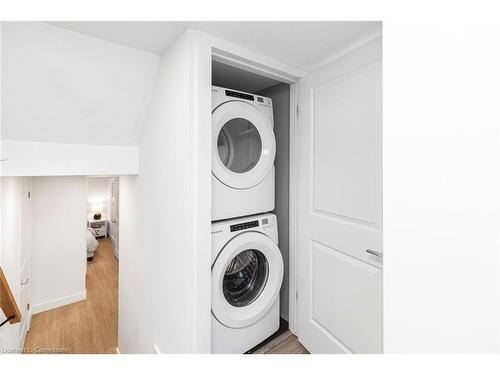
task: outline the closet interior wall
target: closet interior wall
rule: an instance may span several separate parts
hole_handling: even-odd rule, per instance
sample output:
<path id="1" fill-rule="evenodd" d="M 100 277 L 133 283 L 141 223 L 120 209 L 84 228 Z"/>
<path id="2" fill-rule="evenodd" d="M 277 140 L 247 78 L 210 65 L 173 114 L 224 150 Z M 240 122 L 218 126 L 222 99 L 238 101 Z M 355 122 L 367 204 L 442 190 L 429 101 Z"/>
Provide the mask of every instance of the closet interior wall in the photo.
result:
<path id="1" fill-rule="evenodd" d="M 289 213 L 290 169 L 289 160 L 290 162 L 290 85 L 282 83 L 259 92 L 256 94 L 271 98 L 273 103 L 274 121 L 274 130 L 276 141 L 275 174 L 275 208 L 274 212 L 277 216 L 278 224 L 279 247 L 283 256 L 284 268 L 283 284 L 280 293 L 280 313 L 281 317 L 288 321 L 289 317 Z"/>

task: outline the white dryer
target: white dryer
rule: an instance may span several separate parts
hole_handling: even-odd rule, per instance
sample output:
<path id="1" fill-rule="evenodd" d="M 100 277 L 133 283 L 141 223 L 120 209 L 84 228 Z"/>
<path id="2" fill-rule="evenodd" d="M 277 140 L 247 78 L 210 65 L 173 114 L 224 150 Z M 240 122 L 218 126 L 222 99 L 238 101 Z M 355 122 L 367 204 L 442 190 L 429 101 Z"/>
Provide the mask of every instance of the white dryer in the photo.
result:
<path id="1" fill-rule="evenodd" d="M 212 221 L 245 216 L 274 210 L 275 174 L 274 162 L 276 151 L 272 102 L 269 98 L 213 86 L 212 93 Z"/>
<path id="2" fill-rule="evenodd" d="M 212 353 L 243 353 L 260 343 L 279 329 L 279 294 L 283 278 L 283 260 L 278 244 L 277 220 L 275 214 L 263 214 L 243 218 L 213 223 L 212 228 L 212 336 L 211 341 Z"/>

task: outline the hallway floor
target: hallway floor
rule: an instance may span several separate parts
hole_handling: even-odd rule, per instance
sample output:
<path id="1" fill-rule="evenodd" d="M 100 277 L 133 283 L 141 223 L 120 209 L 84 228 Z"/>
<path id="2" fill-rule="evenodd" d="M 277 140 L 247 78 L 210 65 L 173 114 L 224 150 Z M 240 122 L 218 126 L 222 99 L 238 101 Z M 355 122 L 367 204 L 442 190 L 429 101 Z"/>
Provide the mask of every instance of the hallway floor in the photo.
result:
<path id="1" fill-rule="evenodd" d="M 111 239 L 99 239 L 99 247 L 95 254 L 93 262 L 88 263 L 86 281 L 87 298 L 85 300 L 33 315 L 31 326 L 26 339 L 25 348 L 25 353 L 75 353 L 116 354 L 118 327 L 118 262 L 114 255 Z"/>

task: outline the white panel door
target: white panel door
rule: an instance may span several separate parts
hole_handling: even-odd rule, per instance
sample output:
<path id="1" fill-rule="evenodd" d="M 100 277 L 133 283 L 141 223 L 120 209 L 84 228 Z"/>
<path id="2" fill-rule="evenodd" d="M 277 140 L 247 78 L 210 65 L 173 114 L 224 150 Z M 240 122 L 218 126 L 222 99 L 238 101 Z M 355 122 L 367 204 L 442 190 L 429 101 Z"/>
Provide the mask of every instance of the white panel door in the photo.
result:
<path id="1" fill-rule="evenodd" d="M 381 89 L 381 43 L 377 39 L 303 78 L 299 83 L 298 173 L 297 268 L 298 273 L 297 330 L 299 339 L 311 353 L 382 353 L 382 152 Z"/>
<path id="2" fill-rule="evenodd" d="M 21 312 L 22 320 L 21 319 L 20 348 L 24 347 L 25 338 L 30 327 L 31 319 L 31 306 L 30 302 L 31 294 L 31 248 L 30 239 L 31 235 L 30 231 L 31 223 L 31 209 L 30 205 L 31 185 L 31 181 L 30 177 L 22 177 L 21 220 L 21 256 L 20 263 L 21 267 L 20 272 L 21 277 L 20 296 L 20 304 L 19 308 Z"/>

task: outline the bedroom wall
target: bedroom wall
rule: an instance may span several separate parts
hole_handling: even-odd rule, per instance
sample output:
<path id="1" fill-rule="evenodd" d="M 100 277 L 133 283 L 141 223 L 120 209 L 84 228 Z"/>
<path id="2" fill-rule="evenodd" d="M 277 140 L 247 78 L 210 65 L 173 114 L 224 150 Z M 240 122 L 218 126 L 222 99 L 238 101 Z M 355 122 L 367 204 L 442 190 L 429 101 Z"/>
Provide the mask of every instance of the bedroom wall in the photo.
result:
<path id="1" fill-rule="evenodd" d="M 32 224 L 32 296 L 33 314 L 80 300 L 85 299 L 86 247 L 86 224 L 87 202 L 85 177 L 33 177 L 31 194 Z"/>
<path id="2" fill-rule="evenodd" d="M 111 191 L 110 182 L 111 178 L 107 177 L 87 177 L 86 181 L 87 187 L 87 193 L 88 213 L 89 215 L 93 214 L 92 207 L 92 203 L 98 202 L 102 202 L 103 206 L 103 211 L 102 213 L 104 217 L 109 220 L 110 218 L 110 195 Z"/>

